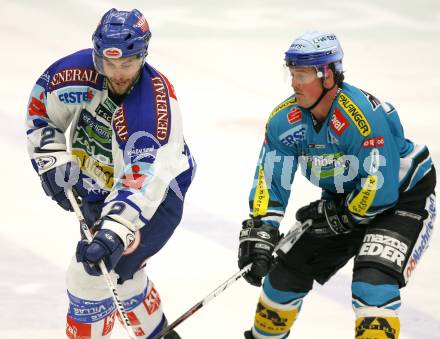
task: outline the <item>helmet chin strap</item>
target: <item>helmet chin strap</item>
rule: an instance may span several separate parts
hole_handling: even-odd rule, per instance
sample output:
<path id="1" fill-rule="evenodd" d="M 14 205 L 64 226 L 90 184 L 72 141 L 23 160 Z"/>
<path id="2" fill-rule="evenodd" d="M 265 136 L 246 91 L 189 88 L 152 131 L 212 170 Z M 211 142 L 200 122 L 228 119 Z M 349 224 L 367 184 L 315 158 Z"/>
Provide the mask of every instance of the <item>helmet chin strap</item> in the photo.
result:
<path id="1" fill-rule="evenodd" d="M 325 88 L 324 85 L 324 80 L 322 77 L 321 82 L 321 84 L 323 89 L 321 94 L 317 100 L 310 106 L 308 107 L 304 107 L 305 109 L 310 111 L 311 110 L 317 106 L 326 94 L 336 86 L 336 82 L 335 80 L 333 86 L 329 88 Z"/>

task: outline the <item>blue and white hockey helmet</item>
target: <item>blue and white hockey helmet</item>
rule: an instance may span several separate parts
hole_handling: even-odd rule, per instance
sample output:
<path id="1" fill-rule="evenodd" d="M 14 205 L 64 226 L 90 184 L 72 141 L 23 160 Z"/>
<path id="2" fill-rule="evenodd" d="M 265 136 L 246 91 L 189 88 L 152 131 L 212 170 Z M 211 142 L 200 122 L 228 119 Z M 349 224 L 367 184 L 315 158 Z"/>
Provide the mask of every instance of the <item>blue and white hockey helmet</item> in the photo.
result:
<path id="1" fill-rule="evenodd" d="M 319 32 L 313 31 L 315 32 L 306 32 L 293 41 L 287 52 L 285 52 L 285 61 L 287 66 L 308 67 L 316 67 L 316 68 L 333 63 L 335 67 L 336 72 L 342 72 L 343 70 L 342 65 L 343 51 L 339 42 L 335 34 L 331 33 Z"/>
<path id="2" fill-rule="evenodd" d="M 136 9 L 129 11 L 119 11 L 114 8 L 103 15 L 92 37 L 94 52 L 93 54 L 95 66 L 100 73 L 103 73 L 102 64 L 103 57 L 114 59 L 123 58 L 136 55 L 144 59 L 148 53 L 148 46 L 151 35 L 148 23 L 142 13 Z"/>

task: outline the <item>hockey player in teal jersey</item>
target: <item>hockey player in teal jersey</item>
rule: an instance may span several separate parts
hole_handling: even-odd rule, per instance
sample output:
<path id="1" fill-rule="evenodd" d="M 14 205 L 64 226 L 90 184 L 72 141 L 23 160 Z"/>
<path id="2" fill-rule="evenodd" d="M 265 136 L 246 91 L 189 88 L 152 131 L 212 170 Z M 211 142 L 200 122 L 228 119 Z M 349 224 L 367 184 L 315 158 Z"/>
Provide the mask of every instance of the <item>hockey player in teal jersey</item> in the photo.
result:
<path id="1" fill-rule="evenodd" d="M 343 51 L 334 33 L 308 32 L 296 39 L 285 54 L 286 65 L 290 72 L 294 94 L 276 107 L 269 117 L 255 176 L 255 184 L 250 193 L 250 219 L 244 221 L 240 235 L 239 268 L 253 262 L 252 270 L 244 277 L 251 285 L 263 286 L 252 329 L 244 334 L 246 338 L 287 338 L 305 297 L 311 291 L 314 281 L 323 284 L 355 255 L 352 288 L 352 304 L 356 315 L 355 338 L 398 339 L 400 329 L 398 313 L 400 305 L 400 288 L 404 287 L 425 250 L 431 237 L 435 215 L 435 171 L 427 147 L 406 139 L 396 110 L 391 104 L 380 101 L 371 94 L 345 82 L 342 65 Z M 272 262 L 272 251 L 280 237 L 278 229 L 291 194 L 290 188 L 297 168 L 313 184 L 322 188 L 322 198 L 297 210 L 296 218 L 301 222 L 312 219 L 312 225 L 297 243 L 286 253 L 280 253 L 276 263 Z"/>

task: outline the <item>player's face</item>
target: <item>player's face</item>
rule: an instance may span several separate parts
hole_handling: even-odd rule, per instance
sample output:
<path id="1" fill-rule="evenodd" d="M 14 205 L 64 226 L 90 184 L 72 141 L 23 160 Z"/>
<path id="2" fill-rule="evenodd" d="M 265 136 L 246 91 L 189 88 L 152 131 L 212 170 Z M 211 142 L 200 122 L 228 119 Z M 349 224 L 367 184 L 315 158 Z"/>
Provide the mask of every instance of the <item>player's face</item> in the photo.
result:
<path id="1" fill-rule="evenodd" d="M 138 77 L 142 62 L 142 58 L 135 56 L 131 56 L 131 57 L 116 59 L 103 58 L 103 66 L 104 72 L 108 80 L 111 91 L 119 95 L 125 94 L 131 87 Z"/>
<path id="2" fill-rule="evenodd" d="M 312 105 L 318 99 L 322 92 L 322 86 L 320 78 L 318 78 L 315 67 L 289 67 L 290 72 L 292 81 L 291 84 L 295 94 L 298 104 L 303 107 L 308 107 Z"/>

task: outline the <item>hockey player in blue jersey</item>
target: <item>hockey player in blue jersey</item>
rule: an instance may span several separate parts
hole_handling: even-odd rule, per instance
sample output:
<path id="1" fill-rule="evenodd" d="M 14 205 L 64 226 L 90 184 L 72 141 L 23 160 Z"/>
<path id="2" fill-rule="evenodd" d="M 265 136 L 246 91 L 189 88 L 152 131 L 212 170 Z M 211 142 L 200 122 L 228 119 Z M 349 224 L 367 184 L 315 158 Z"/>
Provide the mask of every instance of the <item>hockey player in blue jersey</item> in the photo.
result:
<path id="1" fill-rule="evenodd" d="M 110 338 L 116 314 L 111 294 L 101 274 L 98 264 L 103 259 L 115 282 L 137 338 L 151 338 L 166 326 L 166 319 L 163 313 L 159 294 L 145 273 L 145 261 L 159 251 L 170 238 L 181 219 L 185 194 L 193 178 L 195 164 L 183 137 L 181 116 L 174 89 L 166 77 L 145 61 L 151 34 L 146 18 L 137 10 L 123 11 L 112 9 L 102 17 L 93 35 L 93 49 L 85 49 L 60 59 L 49 67 L 38 80 L 32 91 L 29 101 L 27 119 L 28 148 L 33 166 L 40 176 L 44 191 L 65 210 L 73 210 L 65 190 L 72 187 L 81 201 L 81 209 L 94 235 L 93 242 L 79 241 L 75 255 L 67 271 L 67 288 L 70 303 L 67 316 L 66 334 L 68 338 Z M 70 126 L 69 151 L 67 147 L 65 132 Z M 180 338 L 174 330 L 166 338 Z"/>
<path id="2" fill-rule="evenodd" d="M 255 184 L 250 195 L 250 219 L 243 222 L 239 248 L 239 268 L 253 262 L 252 269 L 245 277 L 248 282 L 257 286 L 263 285 L 252 329 L 244 333 L 246 338 L 287 338 L 305 297 L 311 291 L 314 281 L 323 284 L 353 257 L 355 257 L 352 281 L 352 303 L 355 314 L 355 339 L 398 339 L 400 329 L 398 311 L 401 303 L 400 291 L 406 284 L 427 247 L 432 233 L 436 211 L 434 190 L 436 182 L 436 175 L 427 147 L 406 139 L 396 110 L 391 104 L 380 101 L 371 94 L 345 82 L 342 64 L 343 52 L 336 36 L 332 33 L 308 32 L 296 39 L 285 54 L 285 61 L 291 75 L 294 94 L 276 107 L 269 117 L 255 176 Z M 280 252 L 276 262 L 272 263 L 272 252 L 280 236 L 278 229 L 289 199 L 291 186 L 297 167 L 313 184 L 322 188 L 322 198 L 297 210 L 296 217 L 301 223 L 311 219 L 311 226 L 294 246 L 285 253 Z"/>

